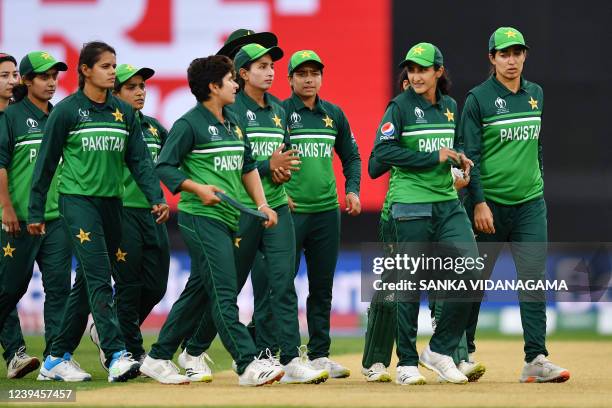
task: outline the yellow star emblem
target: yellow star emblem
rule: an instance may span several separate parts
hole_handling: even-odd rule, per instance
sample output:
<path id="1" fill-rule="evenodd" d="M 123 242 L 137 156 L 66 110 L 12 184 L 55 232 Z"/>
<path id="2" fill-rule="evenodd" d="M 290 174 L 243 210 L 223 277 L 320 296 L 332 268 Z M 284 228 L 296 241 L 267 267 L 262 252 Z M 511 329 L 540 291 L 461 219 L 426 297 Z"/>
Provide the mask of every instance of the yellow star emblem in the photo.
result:
<path id="1" fill-rule="evenodd" d="M 445 113 L 443 114 L 447 117 L 447 121 L 454 121 L 454 113 L 452 112 L 447 108 Z"/>
<path id="2" fill-rule="evenodd" d="M 115 117 L 115 121 L 123 122 L 123 113 L 118 110 L 120 109 L 116 108 L 116 111 L 111 114 Z"/>
<path id="3" fill-rule="evenodd" d="M 516 36 L 516 32 L 512 31 L 513 30 L 509 30 L 504 33 L 505 34 L 507 35 L 507 38 L 515 38 Z"/>
<path id="4" fill-rule="evenodd" d="M 235 131 L 239 139 L 243 139 L 243 134 L 241 129 L 237 126 L 235 126 Z"/>
<path id="5" fill-rule="evenodd" d="M 82 229 L 81 228 L 79 234 L 76 235 L 76 237 L 80 239 L 80 243 L 82 244 L 86 241 L 91 241 L 91 240 L 89 236 L 91 232 L 86 232 Z"/>
<path id="6" fill-rule="evenodd" d="M 528 102 L 533 110 L 538 108 L 538 101 L 533 99 L 533 97 L 530 97 L 530 100 Z"/>
<path id="7" fill-rule="evenodd" d="M 277 116 L 276 112 L 272 118 L 272 119 L 277 127 L 282 128 L 282 125 L 281 118 Z"/>
<path id="8" fill-rule="evenodd" d="M 131 72 L 132 71 L 136 68 L 133 65 L 129 64 L 127 64 L 126 67 L 127 70 Z"/>
<path id="9" fill-rule="evenodd" d="M 325 124 L 326 129 L 328 127 L 333 128 L 333 119 L 331 119 L 327 114 L 326 117 L 322 119 Z"/>
<path id="10" fill-rule="evenodd" d="M 151 134 L 156 137 L 158 137 L 158 129 L 155 127 L 151 125 L 150 124 L 148 129 Z"/>
<path id="11" fill-rule="evenodd" d="M 8 256 L 12 258 L 13 256 L 13 252 L 17 249 L 10 246 L 10 243 L 7 243 L 7 246 L 2 248 L 4 251 L 4 257 Z"/>
<path id="12" fill-rule="evenodd" d="M 422 52 L 426 50 L 420 46 L 419 46 L 413 50 L 413 55 L 422 55 Z"/>
<path id="13" fill-rule="evenodd" d="M 41 55 L 41 59 L 42 58 L 46 60 L 52 59 L 51 58 L 51 57 L 47 52 L 43 52 Z"/>
<path id="14" fill-rule="evenodd" d="M 243 238 L 237 237 L 236 237 L 234 241 L 234 243 L 235 247 L 239 248 L 240 243 L 242 239 Z"/>
<path id="15" fill-rule="evenodd" d="M 307 51 L 303 51 L 300 56 L 301 56 L 302 59 L 309 58 L 311 57 L 311 53 Z"/>
<path id="16" fill-rule="evenodd" d="M 123 251 L 119 248 L 118 247 L 116 254 L 115 253 L 117 262 L 121 261 L 126 262 L 126 260 L 127 252 L 121 252 Z"/>

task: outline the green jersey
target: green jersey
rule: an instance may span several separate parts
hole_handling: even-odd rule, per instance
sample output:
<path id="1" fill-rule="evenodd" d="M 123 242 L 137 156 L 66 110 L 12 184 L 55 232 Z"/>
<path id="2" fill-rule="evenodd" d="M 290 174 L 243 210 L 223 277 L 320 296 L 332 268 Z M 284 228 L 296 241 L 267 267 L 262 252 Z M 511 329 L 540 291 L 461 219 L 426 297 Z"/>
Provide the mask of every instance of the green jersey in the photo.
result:
<path id="1" fill-rule="evenodd" d="M 269 159 L 273 152 L 284 142 L 288 149 L 290 145 L 289 135 L 286 130 L 285 115 L 284 109 L 273 101 L 270 94 L 264 94 L 265 108 L 259 105 L 243 91 L 237 94 L 235 103 L 228 107 L 238 121 L 241 128 L 245 129 L 246 137 L 244 141 L 250 145 L 252 158 L 256 161 L 267 201 L 272 208 L 287 204 L 287 196 L 284 186 L 275 184 L 272 180 L 270 173 Z M 257 207 L 244 188 L 243 188 L 237 199 L 251 208 Z"/>
<path id="2" fill-rule="evenodd" d="M 471 181 L 468 187 L 469 193 L 475 203 L 483 202 L 485 198 L 504 205 L 515 205 L 543 196 L 543 185 L 542 148 L 540 136 L 541 118 L 543 107 L 543 92 L 540 86 L 521 78 L 520 88 L 517 93 L 511 92 L 493 76 L 472 90 L 468 94 L 461 120 L 460 135 L 465 144 L 465 153 L 474 163 L 474 167 L 471 171 Z"/>
<path id="3" fill-rule="evenodd" d="M 19 102 L 9 106 L 0 119 L 0 168 L 5 168 L 8 175 L 8 188 L 11 201 L 18 219 L 23 222 L 27 221 L 31 182 L 36 160 L 43 137 L 43 131 L 48 115 L 32 103 L 27 96 Z M 52 180 L 47 197 L 44 218 L 47 222 L 59 218 L 57 184 L 59 169 Z M 53 107 L 49 103 L 49 112 Z"/>
<path id="4" fill-rule="evenodd" d="M 455 121 L 457 117 L 457 104 L 451 97 L 437 93 L 437 102 L 433 105 L 409 87 L 389 103 L 377 132 L 373 155 L 379 167 L 384 165 L 391 166 L 391 175 L 382 217 L 386 217 L 387 211 L 393 203 L 413 204 L 430 203 L 452 200 L 457 198 L 450 169 L 451 165 L 447 162 L 439 163 L 439 150 L 444 147 L 453 149 L 455 138 Z"/>
<path id="5" fill-rule="evenodd" d="M 226 123 L 221 123 L 211 112 L 200 103 L 195 106 L 175 122 L 161 151 L 156 168 L 159 176 L 171 192 L 177 193 L 185 180 L 189 179 L 201 184 L 215 185 L 233 198 L 238 197 L 243 189 L 242 175 L 255 169 L 256 165 L 243 138 L 244 133 L 231 113 L 225 107 L 222 112 Z M 179 210 L 189 214 L 214 218 L 224 223 L 234 230 L 238 230 L 239 211 L 224 202 L 211 206 L 204 205 L 197 195 L 183 190 L 178 206 Z"/>
<path id="6" fill-rule="evenodd" d="M 287 182 L 285 187 L 288 194 L 296 204 L 295 213 L 309 213 L 320 212 L 334 209 L 339 207 L 333 163 L 333 151 L 336 151 L 341 161 L 345 178 L 345 191 L 359 195 L 361 172 L 361 161 L 358 149 L 347 119 L 342 110 L 337 106 L 317 97 L 314 109 L 307 108 L 299 97 L 294 94 L 282 103 L 286 114 L 292 149 L 297 149 L 302 163 L 299 171 L 293 172 L 291 179 Z"/>
<path id="7" fill-rule="evenodd" d="M 94 103 L 80 90 L 58 103 L 49 116 L 44 131 L 44 135 L 33 176 L 29 208 L 29 222 L 35 223 L 42 221 L 47 192 L 60 157 L 63 158 L 57 191 L 62 194 L 101 197 L 121 197 L 124 189 L 123 180 L 124 163 L 128 166 L 132 174 L 151 205 L 165 202 L 159 181 L 154 172 L 151 156 L 148 152 L 142 136 L 139 120 L 133 108 L 108 92 L 104 103 Z"/>
<path id="8" fill-rule="evenodd" d="M 141 128 L 142 136 L 154 163 L 156 163 L 162 146 L 167 137 L 167 130 L 155 119 L 138 112 Z M 124 207 L 135 208 L 149 208 L 150 206 L 144 194 L 138 186 L 133 177 L 128 167 L 124 165 L 124 182 L 125 190 L 122 198 Z"/>

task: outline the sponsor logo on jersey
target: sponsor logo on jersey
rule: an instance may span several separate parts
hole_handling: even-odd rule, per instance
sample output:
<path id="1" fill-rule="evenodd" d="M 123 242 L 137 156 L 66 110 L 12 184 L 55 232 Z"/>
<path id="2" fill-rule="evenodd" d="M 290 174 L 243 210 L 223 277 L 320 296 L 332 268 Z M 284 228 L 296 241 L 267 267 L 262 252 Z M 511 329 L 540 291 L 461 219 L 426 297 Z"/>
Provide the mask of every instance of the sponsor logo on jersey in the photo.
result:
<path id="1" fill-rule="evenodd" d="M 381 127 L 381 131 L 382 135 L 388 137 L 392 136 L 395 132 L 395 128 L 393 124 L 390 122 L 385 122 Z"/>
<path id="2" fill-rule="evenodd" d="M 208 128 L 208 130 L 209 134 L 213 136 L 217 136 L 219 133 L 219 131 L 216 126 L 212 125 L 211 124 Z"/>
<path id="3" fill-rule="evenodd" d="M 507 104 L 505 100 L 500 97 L 497 97 L 494 102 L 495 106 L 497 109 L 497 114 L 504 114 L 509 112 L 509 110 L 507 108 Z"/>

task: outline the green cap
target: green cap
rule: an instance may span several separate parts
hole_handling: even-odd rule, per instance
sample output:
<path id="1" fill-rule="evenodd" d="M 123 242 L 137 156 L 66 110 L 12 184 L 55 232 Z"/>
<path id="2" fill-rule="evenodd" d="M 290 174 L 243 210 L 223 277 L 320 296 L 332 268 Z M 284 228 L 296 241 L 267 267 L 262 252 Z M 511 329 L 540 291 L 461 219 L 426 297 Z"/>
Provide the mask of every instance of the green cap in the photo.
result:
<path id="1" fill-rule="evenodd" d="M 500 27 L 494 31 L 489 40 L 489 51 L 497 50 L 501 50 L 509 47 L 515 45 L 519 45 L 527 49 L 530 49 L 526 44 L 523 36 L 521 32 L 512 27 Z"/>
<path id="2" fill-rule="evenodd" d="M 34 51 L 29 53 L 20 61 L 19 68 L 19 72 L 22 77 L 30 73 L 43 73 L 54 67 L 59 71 L 67 71 L 68 67 L 64 62 L 57 61 L 54 57 L 47 52 L 43 51 Z"/>
<path id="3" fill-rule="evenodd" d="M 234 64 L 236 71 L 243 67 L 248 63 L 256 60 L 267 54 L 269 54 L 274 62 L 282 58 L 284 54 L 282 50 L 278 47 L 274 46 L 267 48 L 259 44 L 253 43 L 252 44 L 248 44 L 240 48 L 234 59 Z"/>
<path id="4" fill-rule="evenodd" d="M 130 64 L 119 64 L 116 69 L 116 81 L 121 85 L 135 75 L 141 75 L 145 81 L 153 76 L 155 72 L 153 69 L 148 68 L 144 67 L 140 68 L 134 66 Z"/>
<path id="5" fill-rule="evenodd" d="M 423 67 L 429 67 L 433 65 L 443 66 L 443 56 L 440 50 L 434 45 L 430 43 L 422 42 L 413 46 L 406 55 L 405 59 L 399 65 L 399 67 L 403 67 L 410 62 L 413 62 Z"/>
<path id="6" fill-rule="evenodd" d="M 317 64 L 320 69 L 324 68 L 324 64 L 322 62 L 320 58 L 314 51 L 310 50 L 301 50 L 294 53 L 291 58 L 288 66 L 288 70 L 289 76 L 301 65 L 307 62 L 313 62 Z"/>
<path id="7" fill-rule="evenodd" d="M 275 34 L 268 32 L 262 32 L 256 33 L 255 31 L 246 29 L 237 29 L 229 35 L 222 48 L 217 53 L 217 55 L 224 55 L 230 58 L 234 58 L 240 47 L 247 44 L 256 43 L 268 48 L 278 45 L 278 40 Z"/>

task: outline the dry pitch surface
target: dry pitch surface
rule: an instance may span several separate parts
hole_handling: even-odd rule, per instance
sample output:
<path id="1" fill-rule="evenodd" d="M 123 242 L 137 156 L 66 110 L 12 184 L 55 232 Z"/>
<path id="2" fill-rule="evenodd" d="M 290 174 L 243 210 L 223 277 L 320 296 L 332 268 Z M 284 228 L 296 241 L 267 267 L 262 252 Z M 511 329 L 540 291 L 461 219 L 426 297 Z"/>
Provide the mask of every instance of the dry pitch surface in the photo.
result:
<path id="1" fill-rule="evenodd" d="M 345 407 L 472 407 L 612 407 L 612 342 L 564 341 L 550 342 L 548 346 L 552 360 L 570 369 L 572 379 L 562 384 L 519 384 L 518 379 L 522 366 L 522 342 L 515 340 L 507 341 L 485 340 L 478 343 L 478 359 L 487 365 L 487 373 L 479 382 L 465 385 L 438 384 L 432 372 L 421 367 L 422 372 L 426 377 L 429 384 L 420 386 L 400 386 L 393 383 L 366 383 L 360 372 L 361 356 L 355 354 L 340 356 L 336 359 L 349 367 L 353 373 L 349 379 L 330 380 L 320 385 L 276 385 L 254 388 L 238 387 L 235 373 L 227 371 L 216 373 L 213 382 L 209 384 L 192 384 L 185 386 L 167 386 L 152 382 L 127 385 L 123 387 L 98 389 L 89 391 L 80 390 L 77 395 L 77 406 L 261 406 L 271 407 L 286 406 Z M 394 379 L 396 359 L 392 364 L 391 374 Z M 419 342 L 419 351 L 424 347 L 424 342 Z"/>

